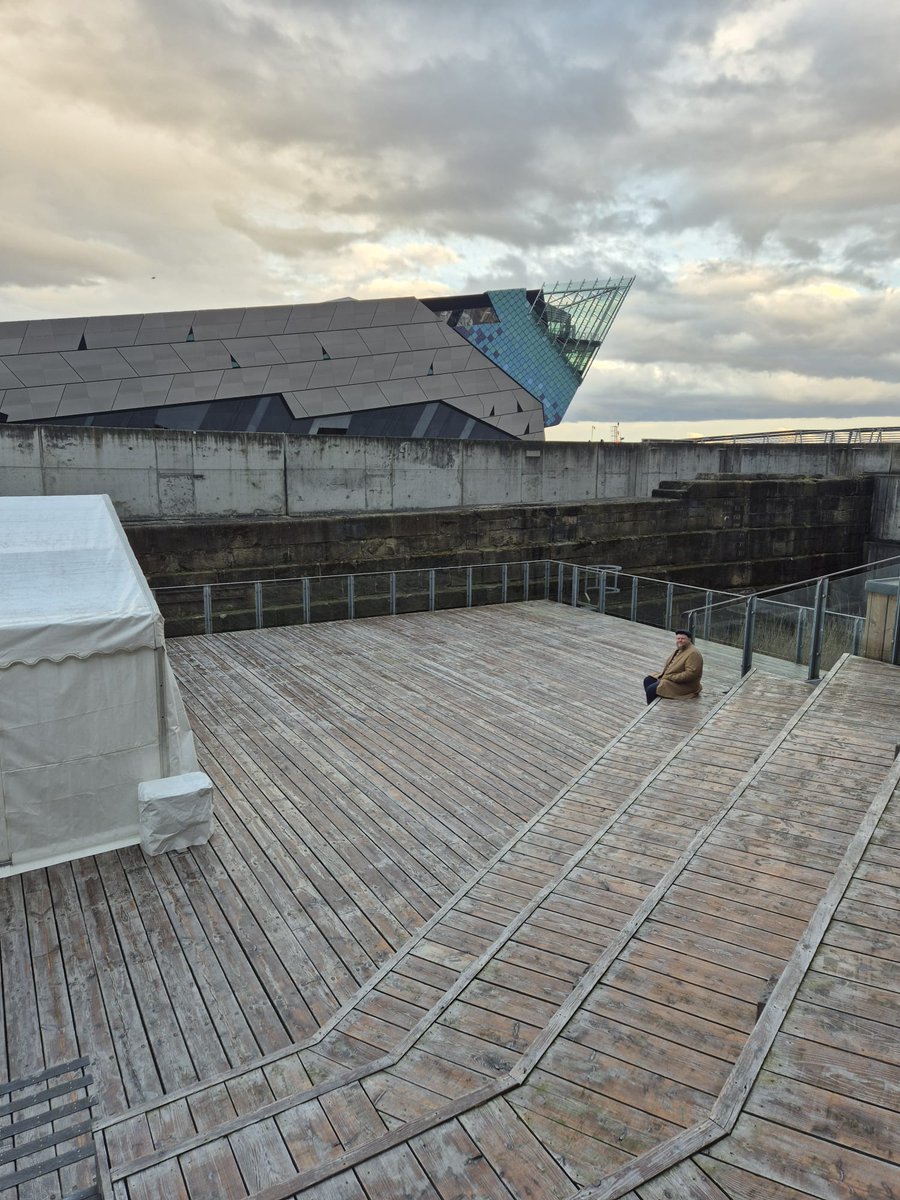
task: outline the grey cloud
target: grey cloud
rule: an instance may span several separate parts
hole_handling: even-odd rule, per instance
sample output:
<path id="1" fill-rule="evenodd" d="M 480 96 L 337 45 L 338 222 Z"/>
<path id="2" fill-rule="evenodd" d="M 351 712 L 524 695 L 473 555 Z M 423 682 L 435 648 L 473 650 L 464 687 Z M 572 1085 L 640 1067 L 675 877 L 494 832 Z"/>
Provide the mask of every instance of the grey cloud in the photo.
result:
<path id="1" fill-rule="evenodd" d="M 768 373 L 782 371 L 851 391 L 857 378 L 893 385 L 900 222 L 897 204 L 900 11 L 833 0 L 678 0 L 636 0 L 615 10 L 598 0 L 529 0 L 423 5 L 420 0 L 194 0 L 136 0 L 126 5 L 35 0 L 6 34 L 12 51 L 0 81 L 22 105 L 23 137 L 3 132 L 6 224 L 23 229 L 3 256 L 7 287 L 60 288 L 59 309 L 79 302 L 71 288 L 132 308 L 148 307 L 139 285 L 152 272 L 181 283 L 185 308 L 225 294 L 239 304 L 322 288 L 341 295 L 423 279 L 438 292 L 536 283 L 590 274 L 639 276 L 601 354 L 633 366 L 630 401 L 660 415 L 666 410 L 665 387 L 692 412 L 702 402 L 678 390 L 683 372 L 742 371 L 726 383 L 740 408 L 772 406 L 763 384 Z M 570 415 L 600 403 L 592 377 Z M 818 286 L 853 286 L 857 298 L 828 297 Z"/>

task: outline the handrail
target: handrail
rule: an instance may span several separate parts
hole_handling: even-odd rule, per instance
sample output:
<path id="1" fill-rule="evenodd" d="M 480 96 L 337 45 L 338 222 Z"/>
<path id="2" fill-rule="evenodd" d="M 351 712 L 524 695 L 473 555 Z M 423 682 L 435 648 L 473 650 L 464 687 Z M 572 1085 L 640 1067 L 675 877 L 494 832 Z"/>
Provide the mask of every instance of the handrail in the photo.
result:
<path id="1" fill-rule="evenodd" d="M 808 680 L 816 681 L 821 658 L 827 667 L 836 652 L 860 653 L 866 621 L 864 616 L 827 607 L 829 585 L 834 581 L 875 576 L 900 566 L 899 555 L 808 580 L 769 588 L 750 596 L 624 572 L 619 564 L 581 564 L 547 558 L 331 574 L 299 575 L 206 583 L 171 584 L 155 588 L 171 636 L 340 619 L 542 599 L 551 600 L 670 630 L 682 625 L 704 639 L 742 647 L 742 672 L 752 665 L 755 639 L 764 652 L 801 665 L 808 651 Z M 866 633 L 866 644 L 890 647 L 889 661 L 900 666 L 900 605 L 891 630 Z M 790 593 L 816 585 L 815 603 L 792 603 Z M 716 615 L 734 612 L 722 633 L 715 626 Z M 699 594 L 706 602 L 683 608 Z"/>
<path id="2" fill-rule="evenodd" d="M 813 587 L 823 578 L 833 581 L 846 576 L 867 574 L 869 571 L 892 565 L 900 566 L 900 554 L 826 575 L 812 577 L 789 584 L 779 585 L 775 587 L 752 593 L 758 599 L 765 599 L 780 593 L 796 591 L 804 587 Z M 704 611 L 708 608 L 717 608 L 736 602 L 728 599 L 711 606 L 701 605 L 691 610 L 685 610 L 685 616 L 698 612 Z M 747 600 L 747 595 L 736 595 L 736 600 Z"/>
<path id="3" fill-rule="evenodd" d="M 522 560 L 506 560 L 499 562 L 486 562 L 467 564 L 443 564 L 438 566 L 409 568 L 403 568 L 396 570 L 385 568 L 379 570 L 336 573 L 305 574 L 293 576 L 274 576 L 258 579 L 217 581 L 211 584 L 195 582 L 190 583 L 158 586 L 151 589 L 155 593 L 206 587 L 248 587 L 257 583 L 276 584 L 302 583 L 303 580 L 337 580 L 342 579 L 381 576 L 393 574 L 409 574 L 420 573 L 431 570 L 465 570 L 472 568 L 508 567 L 541 564 L 557 560 L 533 558 Z"/>
<path id="4" fill-rule="evenodd" d="M 716 435 L 709 435 L 688 439 L 693 443 L 714 444 L 765 443 L 778 444 L 817 444 L 861 446 L 900 441 L 900 427 L 846 427 L 839 429 L 813 429 L 805 428 Z"/>

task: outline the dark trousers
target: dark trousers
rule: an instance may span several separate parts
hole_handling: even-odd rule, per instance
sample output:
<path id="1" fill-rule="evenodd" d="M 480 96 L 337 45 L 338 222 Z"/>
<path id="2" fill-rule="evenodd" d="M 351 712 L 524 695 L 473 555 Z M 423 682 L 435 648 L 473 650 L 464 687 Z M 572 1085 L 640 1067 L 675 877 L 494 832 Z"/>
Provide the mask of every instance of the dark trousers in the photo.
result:
<path id="1" fill-rule="evenodd" d="M 648 676 L 644 678 L 643 685 L 648 705 L 656 699 L 656 695 L 658 683 L 658 679 L 652 676 Z"/>

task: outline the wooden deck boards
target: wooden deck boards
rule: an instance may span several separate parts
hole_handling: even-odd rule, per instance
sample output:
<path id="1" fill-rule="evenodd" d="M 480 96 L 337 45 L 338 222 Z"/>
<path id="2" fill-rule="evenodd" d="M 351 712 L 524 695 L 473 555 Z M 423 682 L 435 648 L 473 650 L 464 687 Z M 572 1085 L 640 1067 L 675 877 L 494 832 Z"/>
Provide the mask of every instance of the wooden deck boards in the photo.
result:
<path id="1" fill-rule="evenodd" d="M 828 699 L 757 674 L 692 737 L 690 731 L 725 691 L 712 654 L 704 701 L 643 709 L 638 680 L 665 652 L 670 637 L 580 611 L 539 604 L 186 640 L 173 649 L 203 759 L 220 792 L 219 827 L 210 846 L 152 861 L 133 849 L 3 882 L 0 922 L 7 1066 L 87 1051 L 100 1064 L 98 1094 L 117 1200 L 143 1196 L 312 1197 L 569 1197 L 704 1121 L 893 757 L 895 732 L 875 718 L 896 701 L 891 670 L 854 661 Z M 624 1193 L 632 1199 L 829 1196 L 842 1153 L 859 1185 L 893 1187 L 900 1164 L 883 1152 L 897 1115 L 896 970 L 900 939 L 900 814 L 887 807 L 730 1136 Z M 587 772 L 592 755 L 636 717 L 638 722 Z M 790 712 L 812 694 L 804 721 L 784 731 Z M 784 1163 L 792 1134 L 807 1163 Z M 313 1036 L 362 986 L 357 1003 Z M 606 664 L 601 691 L 591 653 Z M 671 763 L 663 755 L 686 737 Z"/>
<path id="2" fill-rule="evenodd" d="M 703 889 L 705 859 L 700 858 L 697 891 L 682 882 L 695 848 L 614 963 L 611 982 L 602 977 L 551 1039 L 499 1111 L 514 1116 L 566 1174 L 558 1185 L 566 1195 L 642 1152 L 641 1126 L 649 1122 L 660 1136 L 701 1123 L 726 1079 L 757 1013 L 788 958 L 830 874 L 821 849 L 809 869 L 810 846 L 832 845 L 835 863 L 849 839 L 852 823 L 830 819 L 827 781 L 835 766 L 825 754 L 816 754 L 803 780 L 817 800 L 806 803 L 803 821 L 784 820 L 754 831 L 751 845 L 725 849 L 739 857 L 741 900 L 725 894 L 714 882 Z M 559 1005 L 606 942 L 611 930 L 594 919 L 593 906 L 561 927 L 554 909 L 541 910 L 555 894 L 553 870 L 581 873 L 576 886 L 589 887 L 602 877 L 604 833 L 572 862 L 565 861 L 574 844 L 545 831 L 573 829 L 563 801 L 527 834 L 511 865 L 530 869 L 547 892 L 491 953 L 472 982 L 480 987 L 480 1004 L 457 992 L 416 1039 L 414 1064 L 407 1055 L 369 1078 L 368 1088 L 334 1079 L 339 1097 L 365 1094 L 394 1139 L 394 1150 L 377 1151 L 383 1139 L 374 1134 L 369 1154 L 363 1147 L 347 1167 L 357 1173 L 403 1145 L 402 1114 L 412 1121 L 411 1137 L 432 1114 L 435 1132 L 446 1128 L 450 1108 L 432 1090 L 440 1078 L 439 1096 L 471 1097 L 472 1105 L 459 1113 L 464 1125 L 487 1106 L 476 1103 L 488 1079 L 509 1077 L 537 1039 L 553 1004 Z M 607 831 L 622 873 L 632 856 L 643 862 L 643 891 L 652 884 L 651 861 L 664 872 L 733 786 L 733 773 L 703 772 L 702 736 L 685 746 L 673 775 L 698 768 L 704 777 L 704 799 L 695 799 L 691 814 L 666 809 L 666 767 L 640 800 L 620 813 Z M 770 751 L 707 830 L 701 846 L 709 860 L 721 828 L 741 830 L 791 773 L 793 749 Z M 474 952 L 495 936 L 499 923 L 475 911 L 449 914 L 435 943 L 453 948 L 457 933 L 470 936 Z M 892 758 L 885 743 L 868 761 L 856 764 L 852 804 L 876 788 Z M 336 1171 L 335 1179 L 351 1179 L 341 1154 L 319 1141 L 312 1174 L 297 1173 L 311 1186 Z M 799 1079 L 770 1124 L 801 1108 L 814 1085 Z M 854 948 L 855 926 L 843 921 L 821 953 L 846 953 Z M 787 884 L 768 911 L 768 881 L 779 878 L 781 862 L 790 863 Z M 507 964 L 525 973 L 523 992 L 508 983 Z M 719 1002 L 701 1015 L 689 1003 L 704 994 Z M 591 794 L 589 772 L 572 790 L 582 801 Z M 527 979 L 557 980 L 554 999 L 545 987 L 531 989 Z M 775 1103 L 764 1089 L 771 1070 L 757 1083 L 758 1104 Z M 653 965 L 629 962 L 630 952 L 643 946 Z M 615 1135 L 614 1112 L 629 1131 L 627 1147 Z M 509 1156 L 486 1156 L 499 1179 Z M 259 1194 L 272 1199 L 290 1194 L 278 1185 Z M 635 981 L 651 994 L 631 997 L 626 987 Z M 535 1195 L 547 1195 L 543 1180 L 524 1185 Z M 465 1073 L 448 1088 L 447 1064 Z M 627 919 L 629 908 L 609 911 L 614 922 Z M 879 944 L 889 954 L 896 948 L 883 932 Z M 658 971 L 660 952 L 670 955 L 669 969 Z M 298 1114 L 317 1102 L 299 1099 Z M 756 757 L 749 746 L 744 749 L 748 766 Z M 876 1124 L 872 1141 L 885 1134 Z"/>
<path id="3" fill-rule="evenodd" d="M 552 908 L 543 915 L 543 902 L 516 924 L 512 933 L 484 962 L 484 984 L 489 984 L 498 969 L 505 984 L 509 966 L 526 972 L 522 979 L 556 981 L 555 998 L 557 1005 L 565 997 L 610 938 L 610 931 L 620 927 L 669 863 L 675 850 L 655 859 L 656 869 L 646 875 L 626 905 L 620 895 L 611 911 L 597 903 L 584 911 L 593 919 L 563 930 Z M 452 1063 L 470 1072 L 460 1082 L 465 1089 L 472 1086 L 472 1076 L 488 1079 L 507 1074 L 530 1045 L 546 1015 L 547 985 L 535 987 L 535 1010 L 529 1022 L 529 993 L 517 991 L 516 982 L 496 995 L 515 996 L 515 1011 L 505 1015 L 501 1009 L 469 1004 L 466 996 L 458 996 L 419 1033 L 416 1047 L 429 1053 L 423 1063 Z M 484 918 L 461 918 L 454 910 L 438 927 L 437 946 L 445 945 L 459 953 L 464 945 L 477 950 L 479 924 L 484 925 Z M 353 1014 L 340 1023 L 338 1031 L 387 1049 L 392 1037 L 398 1044 L 404 1027 L 382 1021 L 383 1033 L 367 1019 L 361 1022 L 358 1014 Z M 591 798 L 600 818 L 609 818 L 611 805 L 605 800 L 604 771 L 607 764 L 605 757 L 572 788 L 582 805 Z M 563 880 L 578 862 L 590 863 L 607 834 L 589 839 L 587 848 L 566 866 L 566 856 L 547 872 L 537 874 L 537 885 L 561 868 Z M 566 823 L 568 793 L 521 839 L 526 845 L 536 829 Z M 762 681 L 756 689 L 749 683 L 745 689 L 744 724 L 756 705 L 770 712 L 772 705 Z M 708 814 L 708 806 L 695 813 L 687 828 L 677 823 L 676 846 L 684 848 L 697 826 Z M 380 1102 L 392 1115 L 399 1107 L 390 1094 L 392 1067 L 380 1075 Z M 662 705 L 640 725 L 637 752 L 647 766 L 649 717 L 669 711 Z M 535 878 L 537 866 L 548 859 L 547 839 L 541 835 L 544 844 L 536 849 L 526 877 Z M 594 888 L 603 894 L 606 875 L 598 864 L 589 871 Z M 627 751 L 630 734 L 616 745 L 609 758 L 619 762 Z M 787 715 L 798 702 L 797 697 L 782 698 L 782 716 Z M 752 751 L 744 750 L 747 766 L 764 747 L 765 738 Z M 427 1073 L 414 1080 L 427 1091 L 434 1082 Z M 661 792 L 666 791 L 666 767 L 654 782 Z M 497 934 L 497 924 L 488 922 L 484 940 Z M 409 1066 L 403 1065 L 402 1090 L 408 1090 Z M 435 953 L 435 934 L 423 945 L 426 952 Z M 315 1052 L 329 1054 L 330 1034 Z M 722 722 L 734 723 L 734 714 L 723 708 Z M 631 818 L 627 806 L 616 820 L 626 822 Z M 466 969 L 466 958 L 452 960 L 457 969 Z M 514 852 L 508 857 L 525 861 L 530 855 Z M 671 843 L 673 835 L 658 832 L 654 834 Z M 590 934 L 589 941 L 577 936 L 577 929 Z M 728 779 L 718 785 L 727 793 Z M 618 871 L 628 870 L 624 860 Z M 459 932 L 469 939 L 459 941 Z M 416 953 L 424 952 L 420 942 Z M 447 962 L 446 953 L 437 956 Z M 552 900 L 553 891 L 543 898 Z M 712 719 L 709 728 L 718 728 Z M 687 744 L 692 750 L 695 738 Z M 647 855 L 638 855 L 646 863 Z"/>

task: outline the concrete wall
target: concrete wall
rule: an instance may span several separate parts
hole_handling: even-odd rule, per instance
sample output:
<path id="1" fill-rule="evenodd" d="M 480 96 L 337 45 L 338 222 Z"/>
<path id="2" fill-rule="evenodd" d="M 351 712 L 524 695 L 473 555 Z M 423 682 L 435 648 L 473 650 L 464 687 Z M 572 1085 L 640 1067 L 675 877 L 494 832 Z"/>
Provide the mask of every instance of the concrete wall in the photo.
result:
<path id="1" fill-rule="evenodd" d="M 713 587 L 766 586 L 844 568 L 860 562 L 871 506 L 871 479 L 696 481 L 682 490 L 677 499 L 623 500 L 574 504 L 498 506 L 230 521 L 138 523 L 127 526 L 129 539 L 151 584 L 155 587 L 358 572 L 424 568 L 452 562 L 461 565 L 552 557 L 580 563 L 618 563 L 628 571 Z"/>
<path id="2" fill-rule="evenodd" d="M 13 425 L 0 427 L 0 495 L 109 493 L 123 521 L 301 516 L 319 513 L 366 513 L 500 505 L 561 504 L 648 496 L 661 481 L 725 473 L 771 476 L 841 476 L 900 473 L 900 445 L 850 446 L 708 445 L 689 443 L 636 443 L 632 444 L 422 441 L 160 431 Z"/>
<path id="3" fill-rule="evenodd" d="M 869 553 L 869 560 L 900 554 L 900 476 L 879 476 L 874 481 L 873 498 Z"/>

